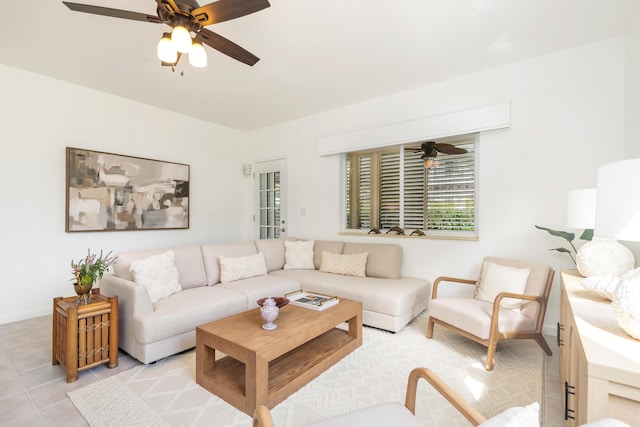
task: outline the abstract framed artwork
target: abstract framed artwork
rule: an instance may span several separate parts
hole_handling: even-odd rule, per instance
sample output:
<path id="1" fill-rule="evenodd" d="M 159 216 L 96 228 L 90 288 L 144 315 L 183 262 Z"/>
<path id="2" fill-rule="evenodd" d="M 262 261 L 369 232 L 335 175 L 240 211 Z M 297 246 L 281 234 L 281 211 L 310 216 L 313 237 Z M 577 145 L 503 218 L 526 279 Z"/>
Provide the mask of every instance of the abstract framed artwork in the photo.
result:
<path id="1" fill-rule="evenodd" d="M 189 229 L 189 189 L 190 165 L 77 148 L 66 147 L 66 232 L 109 231 L 174 229 Z"/>

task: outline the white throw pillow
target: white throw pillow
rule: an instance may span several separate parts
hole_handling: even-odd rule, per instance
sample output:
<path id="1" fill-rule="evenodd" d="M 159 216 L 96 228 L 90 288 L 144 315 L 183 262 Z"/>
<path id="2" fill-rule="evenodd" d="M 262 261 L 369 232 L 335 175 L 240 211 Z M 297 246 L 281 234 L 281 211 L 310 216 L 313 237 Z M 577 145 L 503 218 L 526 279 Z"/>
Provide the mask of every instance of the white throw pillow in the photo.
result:
<path id="1" fill-rule="evenodd" d="M 540 427 L 539 412 L 539 406 L 538 402 L 536 402 L 524 407 L 512 407 L 480 424 L 479 427 Z"/>
<path id="2" fill-rule="evenodd" d="M 182 290 L 179 280 L 179 273 L 175 265 L 175 253 L 170 249 L 169 251 L 143 259 L 131 261 L 130 268 L 135 282 L 145 287 L 148 293 L 152 303 L 154 303 L 173 294 Z"/>
<path id="3" fill-rule="evenodd" d="M 530 268 L 519 268 L 492 263 L 487 261 L 484 264 L 479 286 L 477 290 L 476 298 L 491 303 L 493 303 L 497 295 L 502 292 L 509 292 L 523 294 L 526 288 L 527 281 L 530 273 Z M 505 298 L 501 300 L 501 307 L 512 309 L 519 309 L 523 302 L 521 299 Z"/>
<path id="4" fill-rule="evenodd" d="M 335 254 L 330 252 L 322 251 L 322 258 L 319 271 L 339 274 L 360 277 L 366 277 L 365 274 L 366 263 L 368 254 L 367 252 L 354 254 Z"/>
<path id="5" fill-rule="evenodd" d="M 284 269 L 315 269 L 314 260 L 314 240 L 310 240 L 306 241 L 284 241 L 285 249 L 285 262 Z"/>
<path id="6" fill-rule="evenodd" d="M 227 283 L 243 279 L 267 274 L 266 262 L 263 252 L 258 252 L 258 253 L 246 256 L 234 257 L 219 256 L 220 268 L 220 279 L 221 283 Z"/>

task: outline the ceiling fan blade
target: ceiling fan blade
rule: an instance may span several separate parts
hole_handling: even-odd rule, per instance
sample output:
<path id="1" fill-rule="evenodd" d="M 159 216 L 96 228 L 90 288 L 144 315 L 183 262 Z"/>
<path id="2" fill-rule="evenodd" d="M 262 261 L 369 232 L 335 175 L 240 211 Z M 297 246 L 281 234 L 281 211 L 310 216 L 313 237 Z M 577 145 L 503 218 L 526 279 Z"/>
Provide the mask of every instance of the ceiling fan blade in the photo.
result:
<path id="1" fill-rule="evenodd" d="M 260 59 L 243 48 L 231 41 L 207 29 L 202 28 L 195 38 L 201 41 L 216 50 L 248 65 L 253 66 Z"/>
<path id="2" fill-rule="evenodd" d="M 466 149 L 460 148 L 455 146 L 451 144 L 441 143 L 439 143 L 435 145 L 435 149 L 440 152 L 447 154 L 464 154 L 468 152 Z"/>
<path id="3" fill-rule="evenodd" d="M 97 6 L 89 5 L 67 2 L 63 2 L 70 10 L 75 11 L 118 18 L 141 21 L 155 23 L 162 23 L 161 19 L 157 16 L 149 15 L 141 13 L 116 9 Z"/>
<path id="4" fill-rule="evenodd" d="M 207 26 L 216 23 L 227 21 L 253 13 L 271 6 L 268 0 L 219 0 L 217 1 L 195 9 L 191 11 L 192 17 L 202 26 Z"/>

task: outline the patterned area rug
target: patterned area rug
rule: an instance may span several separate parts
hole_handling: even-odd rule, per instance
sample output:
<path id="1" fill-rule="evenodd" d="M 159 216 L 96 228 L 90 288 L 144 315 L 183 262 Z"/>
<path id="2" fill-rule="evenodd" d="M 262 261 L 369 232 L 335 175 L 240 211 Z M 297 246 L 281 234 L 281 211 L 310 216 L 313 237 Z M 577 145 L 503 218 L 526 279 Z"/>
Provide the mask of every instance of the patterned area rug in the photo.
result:
<path id="1" fill-rule="evenodd" d="M 389 401 L 404 402 L 408 374 L 414 367 L 425 366 L 433 370 L 483 414 L 490 417 L 512 406 L 522 406 L 535 401 L 542 403 L 543 352 L 533 340 L 516 340 L 499 343 L 493 372 L 484 370 L 486 348 L 437 326 L 432 340 L 425 339 L 427 316 L 424 312 L 402 330 L 395 334 L 368 327 L 364 328 L 362 346 L 271 410 L 276 427 L 297 426 L 323 418 Z M 69 393 L 69 397 L 91 426 L 251 426 L 251 418 L 195 383 L 195 350 L 164 359 L 152 365 L 143 365 Z M 425 426 L 466 426 L 470 425 L 454 408 L 425 382 L 421 380 L 418 390 L 417 415 Z"/>

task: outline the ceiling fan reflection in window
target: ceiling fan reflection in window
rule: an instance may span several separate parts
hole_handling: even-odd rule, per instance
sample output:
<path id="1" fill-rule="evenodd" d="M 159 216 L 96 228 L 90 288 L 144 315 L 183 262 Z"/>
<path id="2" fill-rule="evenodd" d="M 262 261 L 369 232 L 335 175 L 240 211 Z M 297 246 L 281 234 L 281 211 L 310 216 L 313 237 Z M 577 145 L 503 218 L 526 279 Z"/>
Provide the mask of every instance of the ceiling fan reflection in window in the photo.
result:
<path id="1" fill-rule="evenodd" d="M 464 154 L 468 152 L 466 149 L 460 148 L 452 144 L 444 143 L 438 143 L 434 141 L 426 141 L 422 143 L 420 148 L 405 148 L 406 150 L 418 153 L 422 152 L 421 158 L 424 160 L 424 167 L 427 169 L 435 165 L 435 159 L 438 153 L 449 154 Z"/>
<path id="2" fill-rule="evenodd" d="M 162 65 L 171 66 L 174 71 L 177 64 L 182 54 L 188 54 L 191 65 L 198 67 L 206 67 L 207 59 L 204 44 L 232 58 L 251 66 L 258 62 L 259 58 L 233 42 L 203 27 L 238 18 L 261 10 L 270 6 L 269 0 L 219 0 L 201 7 L 196 0 L 155 0 L 157 4 L 157 16 L 135 12 L 77 3 L 63 2 L 70 10 L 105 16 L 167 25 L 173 28 L 171 33 L 165 33 L 158 44 L 157 52 Z"/>

